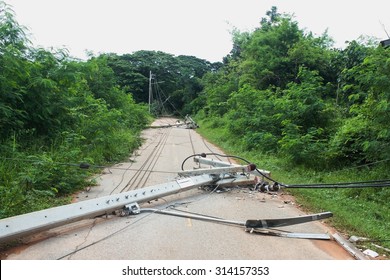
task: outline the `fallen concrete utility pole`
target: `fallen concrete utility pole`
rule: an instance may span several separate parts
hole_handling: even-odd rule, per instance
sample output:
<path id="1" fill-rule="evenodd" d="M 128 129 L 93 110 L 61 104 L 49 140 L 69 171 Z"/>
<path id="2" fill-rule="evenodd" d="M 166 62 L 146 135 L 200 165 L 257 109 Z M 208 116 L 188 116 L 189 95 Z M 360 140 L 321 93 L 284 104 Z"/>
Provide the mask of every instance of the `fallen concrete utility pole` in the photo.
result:
<path id="1" fill-rule="evenodd" d="M 191 129 L 195 129 L 199 127 L 197 123 L 188 115 L 186 115 L 185 120 L 186 121 L 184 121 L 187 127 L 187 128 Z"/>
<path id="2" fill-rule="evenodd" d="M 250 170 L 250 166 L 241 166 L 237 165 L 223 168 L 218 168 L 212 172 L 199 172 L 195 174 L 188 173 L 178 174 L 185 177 L 185 178 L 166 183 L 121 193 L 93 199 L 25 214 L 0 220 L 0 243 L 6 242 L 14 239 L 74 222 L 84 219 L 91 218 L 110 213 L 136 203 L 142 203 L 188 190 L 205 185 L 212 185 L 218 182 L 217 186 L 242 185 L 254 184 L 254 179 L 240 173 Z"/>
<path id="3" fill-rule="evenodd" d="M 178 120 L 176 124 L 154 125 L 149 126 L 148 128 L 165 128 L 176 127 L 180 127 L 188 129 L 195 129 L 199 127 L 195 121 L 189 116 L 187 115 L 185 118 L 185 120 L 183 122 Z"/>
<path id="4" fill-rule="evenodd" d="M 21 215 L 0 220 L 0 243 L 9 241 L 25 236 L 74 222 L 84 219 L 91 218 L 111 213 L 117 210 L 122 210 L 136 214 L 141 212 L 138 204 L 192 189 L 197 187 L 209 185 L 220 187 L 234 185 L 252 185 L 256 184 L 255 176 L 251 176 L 251 174 L 258 175 L 271 174 L 267 171 L 259 171 L 254 164 L 244 165 L 238 165 L 205 159 L 197 156 L 194 161 L 215 167 L 213 168 L 197 169 L 189 171 L 184 171 L 177 173 L 184 178 L 171 182 L 102 197 Z M 197 216 L 190 216 L 194 218 L 228 224 L 233 224 L 246 227 L 251 232 L 264 233 L 264 229 L 279 227 L 302 223 L 328 218 L 333 214 L 329 212 L 325 212 L 306 216 L 277 219 L 247 220 L 245 223 L 217 218 L 208 218 Z M 306 238 L 329 239 L 328 235 L 304 234 L 299 234 L 283 235 L 270 232 L 273 235 L 300 238 Z M 174 213 L 161 210 L 156 211 L 156 213 L 168 215 L 172 215 Z M 184 216 L 176 213 L 175 216 Z"/>
<path id="5" fill-rule="evenodd" d="M 137 202 L 140 203 L 149 201 L 166 196 L 189 190 L 204 185 L 211 184 L 218 178 L 208 175 L 200 175 L 181 179 L 167 183 L 157 185 L 126 192 L 83 201 L 67 205 L 61 206 L 7 218 L 0 220 L 0 243 L 10 241 L 20 237 L 57 227 L 84 219 L 91 218 L 106 214 L 122 208 L 127 205 Z"/>

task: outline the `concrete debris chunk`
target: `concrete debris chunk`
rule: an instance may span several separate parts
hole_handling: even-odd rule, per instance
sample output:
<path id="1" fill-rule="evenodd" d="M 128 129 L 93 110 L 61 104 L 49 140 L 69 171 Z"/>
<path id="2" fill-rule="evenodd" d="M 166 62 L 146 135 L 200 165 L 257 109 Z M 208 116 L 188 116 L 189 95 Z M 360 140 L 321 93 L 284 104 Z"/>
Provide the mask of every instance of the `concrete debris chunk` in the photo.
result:
<path id="1" fill-rule="evenodd" d="M 375 258 L 379 256 L 380 255 L 376 252 L 372 250 L 368 249 L 364 250 L 366 251 L 363 251 L 364 254 L 370 257 Z"/>
<path id="2" fill-rule="evenodd" d="M 355 243 L 363 241 L 365 241 L 369 240 L 368 238 L 355 236 L 351 236 L 349 239 L 350 242 Z"/>

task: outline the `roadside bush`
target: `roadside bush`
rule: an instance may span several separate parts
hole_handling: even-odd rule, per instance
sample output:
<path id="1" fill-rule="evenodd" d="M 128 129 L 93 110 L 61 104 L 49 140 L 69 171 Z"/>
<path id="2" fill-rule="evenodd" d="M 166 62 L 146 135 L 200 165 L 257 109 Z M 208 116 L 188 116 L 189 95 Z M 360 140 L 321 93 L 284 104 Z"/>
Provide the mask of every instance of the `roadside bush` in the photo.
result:
<path id="1" fill-rule="evenodd" d="M 97 165 L 103 165 L 118 161 L 129 155 L 141 142 L 139 134 L 150 118 L 145 106 L 135 103 L 130 93 L 119 88 L 113 71 L 107 64 L 107 59 L 103 56 L 96 58 L 92 57 L 87 61 L 72 60 L 64 50 L 47 50 L 32 47 L 23 28 L 14 19 L 13 11 L 0 0 L 0 159 L 0 218 L 11 216 L 60 204 L 69 201 L 69 195 L 91 183 L 87 179 L 96 169 L 85 170 L 78 167 L 81 162 Z"/>

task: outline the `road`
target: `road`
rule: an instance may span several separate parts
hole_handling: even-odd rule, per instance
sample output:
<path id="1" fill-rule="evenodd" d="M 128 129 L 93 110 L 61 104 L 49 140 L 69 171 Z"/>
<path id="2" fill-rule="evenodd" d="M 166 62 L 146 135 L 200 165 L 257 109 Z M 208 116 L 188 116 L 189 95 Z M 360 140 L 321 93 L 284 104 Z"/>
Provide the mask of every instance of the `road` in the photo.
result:
<path id="1" fill-rule="evenodd" d="M 184 218 L 162 215 L 155 213 L 143 213 L 130 216 L 110 215 L 81 221 L 44 232 L 24 239 L 25 244 L 2 254 L 4 259 L 44 260 L 58 259 L 73 260 L 211 260 L 255 260 L 259 259 L 274 260 L 318 260 L 353 259 L 334 241 L 325 241 L 285 238 L 252 234 L 245 232 L 243 228 Z M 181 170 L 182 161 L 191 154 L 205 152 L 223 153 L 220 149 L 205 141 L 195 130 L 173 127 L 148 129 L 143 132 L 144 144 L 125 162 L 104 170 L 100 176 L 96 178 L 97 185 L 75 195 L 75 202 L 120 192 L 168 182 L 177 179 L 177 172 Z M 241 221 L 250 219 L 292 217 L 306 214 L 299 209 L 283 194 L 273 195 L 252 191 L 247 188 L 234 187 L 225 192 L 217 192 L 199 188 L 140 205 L 141 207 L 171 209 Z M 331 230 L 319 221 L 305 224 L 290 226 L 282 229 L 293 232 L 325 233 Z M 157 120 L 154 125 L 174 124 L 176 119 L 167 118 Z M 192 169 L 195 164 L 191 161 L 185 163 L 185 169 Z"/>

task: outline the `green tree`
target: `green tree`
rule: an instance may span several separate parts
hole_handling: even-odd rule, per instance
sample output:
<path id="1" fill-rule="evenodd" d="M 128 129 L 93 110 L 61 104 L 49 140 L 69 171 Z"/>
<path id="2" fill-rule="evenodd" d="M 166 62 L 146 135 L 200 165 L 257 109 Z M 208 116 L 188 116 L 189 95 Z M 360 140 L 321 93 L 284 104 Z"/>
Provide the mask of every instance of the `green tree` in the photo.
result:
<path id="1" fill-rule="evenodd" d="M 2 1 L 0 1 L 0 124 L 1 138 L 4 139 L 24 127 L 24 120 L 26 116 L 26 112 L 20 107 L 23 103 L 23 95 L 25 91 L 24 85 L 28 76 L 28 68 L 29 62 L 27 59 L 29 51 L 29 41 L 26 36 L 25 29 L 15 21 L 13 11 Z"/>
<path id="2" fill-rule="evenodd" d="M 310 71 L 303 67 L 301 67 L 298 74 L 297 79 L 299 83 L 293 82 L 287 85 L 287 89 L 283 91 L 283 95 L 276 101 L 277 106 L 276 110 L 284 113 L 282 124 L 282 137 L 279 142 L 280 148 L 280 152 L 288 157 L 292 162 L 300 164 L 305 164 L 309 166 L 319 166 L 324 163 L 326 159 L 325 154 L 326 149 L 329 138 L 328 138 L 333 129 L 333 120 L 336 115 L 334 110 L 322 97 L 325 90 L 322 77 L 315 71 Z"/>
<path id="3" fill-rule="evenodd" d="M 266 89 L 271 85 L 279 87 L 283 87 L 296 76 L 297 72 L 296 64 L 294 65 L 289 57 L 289 50 L 303 38 L 303 33 L 298 27 L 298 23 L 293 21 L 288 16 L 280 18 L 276 21 L 269 24 L 265 25 L 253 32 L 249 41 L 244 47 L 242 54 L 242 61 L 240 64 L 241 77 L 239 83 L 244 84 L 248 83 L 259 89 Z"/>
<path id="4" fill-rule="evenodd" d="M 360 163 L 371 162 L 390 158 L 390 128 L 389 124 L 390 120 L 390 111 L 389 107 L 390 97 L 390 50 L 382 47 L 377 47 L 370 54 L 366 56 L 362 62 L 345 71 L 347 76 L 353 77 L 353 79 L 349 79 L 349 83 L 344 86 L 349 94 L 348 98 L 350 103 L 348 112 L 350 116 L 335 135 L 332 144 L 333 152 L 336 158 Z"/>

